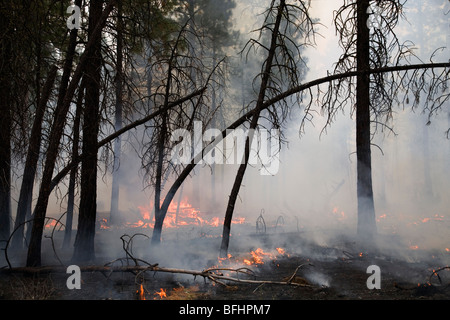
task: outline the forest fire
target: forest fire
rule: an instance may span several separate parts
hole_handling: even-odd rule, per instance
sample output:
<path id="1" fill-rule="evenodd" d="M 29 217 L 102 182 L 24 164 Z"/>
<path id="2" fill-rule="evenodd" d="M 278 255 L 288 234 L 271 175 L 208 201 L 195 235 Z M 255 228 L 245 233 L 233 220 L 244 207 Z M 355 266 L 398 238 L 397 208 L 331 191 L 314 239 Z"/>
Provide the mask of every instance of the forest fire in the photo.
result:
<path id="1" fill-rule="evenodd" d="M 201 212 L 198 208 L 194 206 L 189 202 L 187 196 L 183 200 L 178 203 L 172 203 L 169 207 L 163 225 L 164 228 L 175 228 L 185 226 L 200 226 L 219 227 L 221 224 L 221 219 L 217 216 L 213 216 L 209 217 Z M 123 225 L 124 227 L 133 228 L 154 228 L 154 211 L 152 203 L 148 206 L 137 206 L 139 214 L 137 218 L 126 221 Z M 110 229 L 109 221 L 105 218 L 101 218 L 99 221 L 100 229 Z M 236 217 L 232 220 L 232 224 L 243 224 L 246 222 L 244 217 Z"/>

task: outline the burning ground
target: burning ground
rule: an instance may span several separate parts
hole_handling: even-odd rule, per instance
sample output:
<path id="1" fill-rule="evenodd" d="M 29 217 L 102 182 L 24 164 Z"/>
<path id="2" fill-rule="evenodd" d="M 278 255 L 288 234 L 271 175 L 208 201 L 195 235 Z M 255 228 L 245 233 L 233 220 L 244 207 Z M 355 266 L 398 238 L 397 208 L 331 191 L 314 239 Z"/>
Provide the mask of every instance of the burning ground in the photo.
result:
<path id="1" fill-rule="evenodd" d="M 66 286 L 67 275 L 64 268 L 53 267 L 39 272 L 8 272 L 5 268 L 0 276 L 0 297 L 4 299 L 132 299 L 163 300 L 180 299 L 187 300 L 210 299 L 450 299 L 450 273 L 448 269 L 450 254 L 448 248 L 428 249 L 412 246 L 407 242 L 403 242 L 394 234 L 384 234 L 373 248 L 361 251 L 355 239 L 350 236 L 329 236 L 330 230 L 308 230 L 290 231 L 278 221 L 278 225 L 269 223 L 265 232 L 256 232 L 254 223 L 246 222 L 234 225 L 228 258 L 216 258 L 221 239 L 219 235 L 220 228 L 206 223 L 202 225 L 194 223 L 166 229 L 164 241 L 157 247 L 149 247 L 150 228 L 144 226 L 120 228 L 99 228 L 97 232 L 97 260 L 93 266 L 82 266 L 81 290 L 68 290 Z M 71 257 L 60 249 L 52 250 L 52 242 L 47 238 L 45 252 L 53 252 L 45 257 L 45 266 L 57 265 L 57 260 L 66 261 Z M 368 290 L 366 283 L 369 276 L 366 272 L 369 265 L 378 265 L 381 270 L 381 289 Z M 107 267 L 133 267 L 137 265 L 148 270 L 113 271 Z M 53 245 L 62 239 L 62 232 L 54 232 Z M 13 267 L 19 265 L 16 255 L 12 260 Z"/>

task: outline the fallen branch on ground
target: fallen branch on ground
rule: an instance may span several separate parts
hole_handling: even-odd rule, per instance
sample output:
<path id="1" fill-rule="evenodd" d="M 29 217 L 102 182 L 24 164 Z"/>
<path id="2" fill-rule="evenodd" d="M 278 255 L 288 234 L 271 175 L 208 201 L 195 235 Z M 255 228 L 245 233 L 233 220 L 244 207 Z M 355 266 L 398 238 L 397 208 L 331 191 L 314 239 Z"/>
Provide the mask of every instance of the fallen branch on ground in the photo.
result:
<path id="1" fill-rule="evenodd" d="M 80 272 L 102 272 L 106 273 L 119 272 L 130 272 L 134 273 L 151 272 L 161 272 L 193 275 L 194 277 L 199 276 L 206 278 L 214 282 L 227 286 L 223 281 L 230 281 L 238 283 L 253 284 L 264 285 L 262 284 L 284 285 L 288 285 L 300 287 L 311 287 L 311 285 L 298 283 L 290 281 L 254 280 L 248 279 L 241 279 L 239 276 L 235 277 L 225 275 L 221 273 L 217 273 L 217 271 L 226 271 L 235 272 L 239 275 L 240 274 L 254 275 L 252 271 L 247 268 L 239 268 L 235 269 L 227 268 L 211 268 L 200 271 L 198 270 L 194 270 L 174 268 L 169 268 L 159 267 L 156 263 L 155 265 L 139 266 L 80 266 Z M 42 267 L 19 267 L 0 270 L 0 273 L 13 273 L 36 274 L 59 273 L 66 273 L 66 267 L 62 266 L 46 266 Z M 293 278 L 297 272 L 299 268 L 296 268 L 295 272 L 289 279 Z"/>

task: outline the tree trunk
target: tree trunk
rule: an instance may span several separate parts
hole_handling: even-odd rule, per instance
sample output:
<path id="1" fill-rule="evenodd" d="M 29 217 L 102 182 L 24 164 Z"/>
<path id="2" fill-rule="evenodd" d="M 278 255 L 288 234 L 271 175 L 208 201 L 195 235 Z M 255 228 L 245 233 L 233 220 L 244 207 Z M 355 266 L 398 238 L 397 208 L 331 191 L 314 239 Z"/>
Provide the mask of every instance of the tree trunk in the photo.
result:
<path id="1" fill-rule="evenodd" d="M 116 76 L 115 80 L 116 86 L 116 98 L 115 121 L 115 131 L 122 129 L 122 115 L 123 99 L 122 95 L 123 79 L 123 39 L 122 8 L 122 4 L 119 0 L 117 7 L 118 11 L 117 22 L 117 47 Z M 117 223 L 119 212 L 119 199 L 120 177 L 120 166 L 121 144 L 121 136 L 116 138 L 114 145 L 114 160 L 113 167 L 112 190 L 111 197 L 110 220 L 111 225 Z"/>
<path id="2" fill-rule="evenodd" d="M 24 229 L 24 223 L 27 215 L 31 216 L 31 209 L 32 195 L 35 175 L 39 158 L 39 154 L 41 142 L 42 123 L 47 105 L 57 73 L 57 67 L 53 66 L 49 73 L 45 84 L 43 88 L 43 92 L 37 106 L 35 114 L 28 147 L 26 160 L 18 204 L 17 213 L 14 228 L 15 232 L 11 244 L 12 248 L 19 250 L 23 249 Z"/>
<path id="3" fill-rule="evenodd" d="M 64 238 L 63 243 L 63 248 L 69 248 L 72 236 L 73 215 L 75 203 L 75 190 L 76 182 L 78 171 L 78 165 L 72 168 L 70 172 L 68 191 L 68 197 L 66 218 Z M 79 150 L 80 130 L 81 120 L 83 113 L 83 104 L 85 88 L 85 80 L 82 80 L 79 90 L 77 99 L 76 108 L 76 112 L 73 126 L 72 149 L 72 158 L 78 158 L 79 154 Z"/>
<path id="4" fill-rule="evenodd" d="M 371 133 L 370 110 L 370 74 L 366 73 L 357 76 L 356 100 L 356 125 L 357 181 L 358 215 L 357 233 L 362 241 L 372 241 L 376 231 L 376 225 L 372 183 L 371 156 Z M 367 23 L 369 16 L 367 12 L 369 5 L 369 0 L 359 0 L 357 4 L 357 71 L 370 71 L 370 62 L 369 57 L 370 53 L 369 30 Z"/>
<path id="5" fill-rule="evenodd" d="M 1 9 L 0 14 L 0 30 L 2 30 L 2 38 L 0 42 L 0 131 L 0 240 L 7 240 L 10 234 L 11 216 L 11 195 L 10 191 L 11 185 L 11 78 L 12 74 L 11 69 L 11 59 L 12 55 L 11 48 L 12 35 L 10 21 L 9 17 Z"/>
<path id="6" fill-rule="evenodd" d="M 281 0 L 278 9 L 276 20 L 273 29 L 271 39 L 271 43 L 267 58 L 265 62 L 265 69 L 263 74 L 257 101 L 255 114 L 253 115 L 250 127 L 249 134 L 246 139 L 245 146 L 244 161 L 240 165 L 232 188 L 227 207 L 224 222 L 221 246 L 220 249 L 220 257 L 225 258 L 227 257 L 231 227 L 231 223 L 236 202 L 248 163 L 253 136 L 252 138 L 251 134 L 256 128 L 258 123 L 259 117 L 264 105 L 265 96 L 271 74 L 271 70 L 277 46 L 277 40 L 279 29 L 285 6 L 285 1 Z"/>
<path id="7" fill-rule="evenodd" d="M 64 129 L 65 119 L 71 103 L 73 95 L 82 76 L 85 67 L 88 61 L 87 57 L 91 55 L 91 51 L 94 43 L 96 42 L 96 38 L 101 36 L 101 32 L 108 16 L 114 6 L 115 1 L 111 1 L 103 12 L 101 21 L 96 27 L 86 46 L 85 50 L 76 69 L 73 74 L 69 85 L 60 105 L 57 104 L 56 110 L 54 116 L 54 120 L 50 134 L 47 152 L 41 181 L 41 185 L 37 202 L 34 213 L 33 225 L 31 234 L 30 243 L 27 256 L 27 266 L 39 266 L 41 263 L 41 243 L 47 206 L 50 194 L 53 187 L 52 182 L 52 177 L 58 152 L 61 137 Z"/>
<path id="8" fill-rule="evenodd" d="M 88 261 L 95 258 L 94 241 L 95 234 L 96 212 L 97 188 L 97 149 L 99 125 L 99 111 L 101 56 L 101 37 L 97 37 L 89 56 L 85 71 L 86 88 L 85 105 L 83 127 L 83 141 L 82 150 L 85 157 L 82 163 L 81 172 L 81 185 L 78 227 L 74 247 L 73 261 Z M 102 11 L 103 0 L 91 0 L 89 8 L 89 23 L 88 34 L 91 39 L 95 26 L 99 23 Z"/>

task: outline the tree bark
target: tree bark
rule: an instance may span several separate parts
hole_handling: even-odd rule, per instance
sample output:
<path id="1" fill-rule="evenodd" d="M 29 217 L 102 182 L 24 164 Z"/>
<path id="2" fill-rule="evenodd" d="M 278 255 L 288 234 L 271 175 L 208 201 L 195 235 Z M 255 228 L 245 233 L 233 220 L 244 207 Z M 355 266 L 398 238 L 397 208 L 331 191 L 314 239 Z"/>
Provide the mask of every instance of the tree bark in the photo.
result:
<path id="1" fill-rule="evenodd" d="M 82 75 L 87 62 L 87 58 L 91 55 L 92 46 L 96 42 L 96 38 L 101 36 L 101 32 L 108 16 L 114 6 L 115 1 L 112 0 L 105 9 L 102 15 L 100 22 L 96 27 L 91 36 L 86 46 L 85 51 L 81 57 L 76 69 L 73 74 L 69 85 L 60 105 L 56 107 L 52 128 L 50 133 L 49 140 L 39 194 L 35 210 L 33 224 L 26 262 L 27 266 L 39 266 L 41 263 L 41 243 L 43 232 L 45 217 L 49 198 L 52 188 L 52 176 L 58 152 L 61 137 L 64 129 L 65 119 L 71 103 L 73 95 L 77 87 Z"/>
<path id="2" fill-rule="evenodd" d="M 13 33 L 12 35 L 10 20 L 3 8 L 0 8 L 0 30 L 2 30 L 0 45 L 0 135 L 0 240 L 7 240 L 10 234 L 11 216 L 11 195 L 10 191 L 11 185 L 11 107 L 11 63 L 12 53 L 11 44 Z"/>
<path id="3" fill-rule="evenodd" d="M 118 11 L 117 22 L 117 48 L 116 53 L 117 57 L 116 64 L 116 76 L 115 80 L 116 88 L 116 98 L 115 121 L 115 131 L 121 130 L 122 126 L 123 92 L 122 94 L 123 82 L 123 34 L 122 11 L 122 4 L 119 0 L 117 7 Z M 120 166 L 121 144 L 121 136 L 118 136 L 114 143 L 114 158 L 113 169 L 112 186 L 111 197 L 110 220 L 110 224 L 112 225 L 116 223 L 119 215 L 119 200 L 120 178 Z"/>
<path id="4" fill-rule="evenodd" d="M 101 65 L 101 37 L 97 37 L 89 56 L 85 71 L 86 88 L 85 105 L 83 127 L 83 141 L 82 150 L 85 157 L 81 169 L 81 185 L 79 215 L 77 232 L 74 247 L 73 261 L 88 261 L 95 258 L 94 241 L 95 235 L 97 188 L 97 149 L 99 125 L 99 109 Z M 89 8 L 89 24 L 88 33 L 90 40 L 93 36 L 94 27 L 99 23 L 102 12 L 103 0 L 91 0 Z"/>
<path id="5" fill-rule="evenodd" d="M 67 211 L 66 216 L 65 230 L 63 244 L 63 248 L 68 248 L 70 244 L 72 236 L 73 215 L 74 211 L 75 201 L 75 190 L 76 182 L 78 171 L 78 165 L 73 167 L 70 171 L 68 191 Z M 81 119 L 83 115 L 83 106 L 85 87 L 85 80 L 82 80 L 79 90 L 77 99 L 76 108 L 76 112 L 73 126 L 72 149 L 72 158 L 77 158 L 79 154 L 80 127 L 81 123 Z"/>
<path id="6" fill-rule="evenodd" d="M 14 228 L 16 230 L 11 242 L 12 248 L 19 250 L 23 249 L 24 229 L 24 223 L 27 215 L 31 216 L 31 205 L 34 180 L 38 163 L 41 140 L 42 123 L 47 105 L 57 73 L 57 67 L 53 66 L 49 73 L 37 106 L 29 141 L 27 154 L 20 192 L 16 218 Z"/>
<path id="7" fill-rule="evenodd" d="M 370 73 L 365 73 L 357 76 L 356 100 L 356 131 L 357 175 L 357 190 L 358 214 L 357 233 L 361 240 L 371 242 L 376 232 L 376 225 L 372 183 L 371 156 L 371 133 L 370 110 Z M 370 44 L 369 29 L 367 25 L 367 21 L 369 17 L 367 11 L 369 7 L 369 0 L 359 0 L 357 4 L 357 71 L 365 72 L 370 70 Z"/>
<path id="8" fill-rule="evenodd" d="M 277 46 L 277 40 L 279 29 L 285 6 L 285 1 L 281 0 L 279 5 L 277 14 L 271 37 L 271 42 L 267 58 L 265 62 L 265 69 L 263 74 L 257 101 L 255 113 L 254 114 L 250 126 L 249 134 L 246 139 L 245 146 L 244 161 L 240 165 L 232 188 L 227 207 L 224 222 L 220 252 L 220 257 L 224 258 L 227 257 L 232 219 L 236 201 L 245 173 L 248 164 L 250 153 L 250 149 L 253 138 L 251 134 L 256 128 L 258 123 L 259 117 L 264 105 L 266 91 L 268 86 L 274 57 Z"/>

